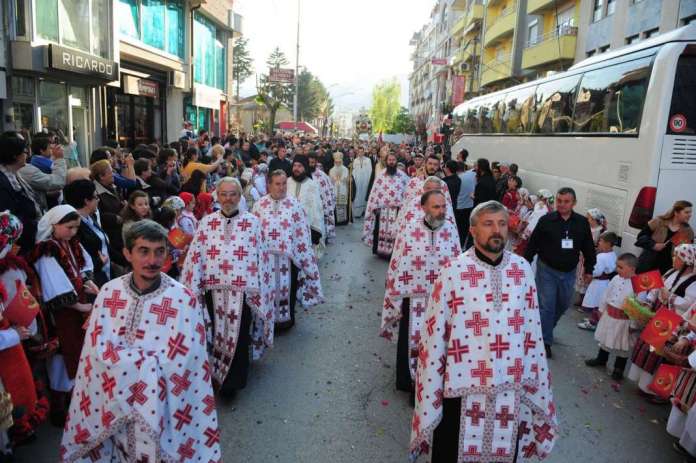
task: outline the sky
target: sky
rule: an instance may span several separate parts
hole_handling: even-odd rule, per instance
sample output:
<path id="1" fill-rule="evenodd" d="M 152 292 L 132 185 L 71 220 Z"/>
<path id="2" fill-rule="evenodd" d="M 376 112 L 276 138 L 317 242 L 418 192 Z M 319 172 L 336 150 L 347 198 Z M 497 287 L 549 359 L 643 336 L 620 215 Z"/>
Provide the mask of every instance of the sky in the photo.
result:
<path id="1" fill-rule="evenodd" d="M 370 107 L 372 90 L 377 83 L 396 77 L 401 83 L 401 99 L 404 106 L 408 104 L 408 74 L 412 68 L 410 38 L 427 22 L 435 0 L 299 0 L 301 4 L 300 31 L 300 66 L 304 66 L 322 81 L 332 95 L 336 111 L 351 112 Z M 294 68 L 296 52 L 297 0 L 234 0 L 234 10 L 244 16 L 243 33 L 249 40 L 249 48 L 258 74 L 267 72 L 265 61 L 275 47 L 279 46 L 292 63 L 288 67 Z M 255 78 L 251 77 L 241 88 L 241 97 L 256 94 Z"/>

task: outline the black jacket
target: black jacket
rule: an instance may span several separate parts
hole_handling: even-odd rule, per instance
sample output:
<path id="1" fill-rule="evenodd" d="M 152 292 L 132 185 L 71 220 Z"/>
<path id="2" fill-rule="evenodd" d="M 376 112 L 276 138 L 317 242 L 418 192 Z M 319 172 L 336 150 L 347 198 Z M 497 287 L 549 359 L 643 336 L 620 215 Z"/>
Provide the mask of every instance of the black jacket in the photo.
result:
<path id="1" fill-rule="evenodd" d="M 474 206 L 490 200 L 498 200 L 496 192 L 496 186 L 495 181 L 492 175 L 482 175 L 477 181 L 474 192 Z"/>
<path id="2" fill-rule="evenodd" d="M 100 287 L 108 281 L 107 275 L 105 273 L 102 268 L 100 254 L 102 247 L 101 241 L 96 233 L 82 220 L 79 227 L 77 235 L 81 244 L 90 256 L 92 260 L 94 268 L 93 272 L 95 284 Z M 109 244 L 107 244 L 107 249 L 110 256 L 114 254 Z"/>
<path id="3" fill-rule="evenodd" d="M 17 243 L 20 248 L 20 254 L 24 255 L 30 252 L 34 246 L 39 218 L 37 215 L 35 206 L 33 202 L 27 194 L 23 190 L 15 191 L 12 187 L 9 180 L 4 173 L 0 172 L 0 208 L 3 210 L 8 210 L 22 222 L 23 226 L 23 231 Z"/>
<path id="4" fill-rule="evenodd" d="M 457 208 L 457 200 L 461 187 L 461 181 L 459 177 L 455 174 L 456 175 L 452 175 L 444 177 L 443 180 L 447 185 L 452 202 L 453 209 L 456 210 Z"/>

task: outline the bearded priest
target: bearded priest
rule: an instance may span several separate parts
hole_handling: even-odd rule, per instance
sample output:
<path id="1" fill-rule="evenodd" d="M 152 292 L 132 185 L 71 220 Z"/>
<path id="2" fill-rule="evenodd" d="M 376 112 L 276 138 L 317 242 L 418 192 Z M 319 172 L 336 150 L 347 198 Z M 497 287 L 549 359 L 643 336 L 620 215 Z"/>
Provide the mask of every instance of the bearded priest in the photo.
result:
<path id="1" fill-rule="evenodd" d="M 335 224 L 336 226 L 334 211 L 336 203 L 336 195 L 330 177 L 323 170 L 322 164 L 319 162 L 315 153 L 310 153 L 308 158 L 309 168 L 311 172 L 312 179 L 319 187 L 323 209 L 324 221 L 324 228 L 326 233 L 325 240 L 325 244 L 331 244 L 335 239 Z"/>
<path id="2" fill-rule="evenodd" d="M 470 229 L 475 246 L 443 266 L 428 302 L 419 350 L 416 380 L 416 403 L 412 424 L 410 452 L 412 460 L 429 453 L 432 462 L 515 462 L 518 458 L 545 457 L 551 452 L 558 433 L 556 417 L 545 350 L 543 344 L 535 279 L 529 264 L 522 258 L 505 250 L 508 233 L 508 212 L 503 205 L 494 200 L 479 205 L 472 211 Z"/>
<path id="3" fill-rule="evenodd" d="M 311 236 L 311 240 L 314 247 L 317 259 L 321 258 L 325 245 L 326 232 L 324 225 L 324 210 L 319 187 L 316 182 L 312 180 L 308 158 L 303 155 L 296 155 L 292 162 L 292 177 L 287 180 L 288 194 L 299 202 L 304 209 L 310 226 Z"/>
<path id="4" fill-rule="evenodd" d="M 385 339 L 397 341 L 396 386 L 397 390 L 412 392 L 416 369 L 419 340 L 424 329 L 423 318 L 428 298 L 440 270 L 449 260 L 457 258 L 461 251 L 456 227 L 453 223 L 446 220 L 446 205 L 445 194 L 438 190 L 431 190 L 421 196 L 420 201 L 423 215 L 413 218 L 406 223 L 397 238 L 387 274 L 380 335 Z"/>

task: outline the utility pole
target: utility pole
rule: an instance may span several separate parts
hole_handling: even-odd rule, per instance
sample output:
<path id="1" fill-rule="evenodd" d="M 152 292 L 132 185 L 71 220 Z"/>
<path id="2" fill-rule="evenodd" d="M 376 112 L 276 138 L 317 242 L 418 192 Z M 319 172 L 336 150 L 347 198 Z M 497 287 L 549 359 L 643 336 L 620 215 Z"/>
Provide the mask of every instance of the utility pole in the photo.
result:
<path id="1" fill-rule="evenodd" d="M 296 49 L 296 55 L 295 78 L 295 86 L 293 106 L 293 115 L 295 127 L 294 127 L 297 132 L 298 122 L 298 103 L 299 81 L 299 63 L 300 41 L 300 10 L 301 0 L 297 0 L 297 26 Z"/>

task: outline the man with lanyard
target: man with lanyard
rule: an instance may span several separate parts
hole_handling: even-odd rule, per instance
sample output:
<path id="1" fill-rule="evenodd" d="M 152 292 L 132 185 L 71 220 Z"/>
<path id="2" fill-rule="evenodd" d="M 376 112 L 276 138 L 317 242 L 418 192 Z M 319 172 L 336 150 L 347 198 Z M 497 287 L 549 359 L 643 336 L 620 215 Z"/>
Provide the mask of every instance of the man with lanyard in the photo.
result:
<path id="1" fill-rule="evenodd" d="M 544 342 L 548 358 L 552 357 L 551 346 L 553 342 L 553 330 L 563 314 L 571 303 L 579 258 L 581 252 L 584 258 L 584 278 L 589 284 L 596 261 L 596 256 L 593 238 L 588 220 L 583 216 L 574 212 L 573 208 L 576 204 L 576 194 L 572 188 L 565 187 L 559 190 L 556 197 L 556 211 L 548 213 L 540 219 L 531 236 L 525 252 L 525 257 L 530 263 L 537 254 L 538 258 L 536 279 L 539 295 L 540 315 Z"/>

